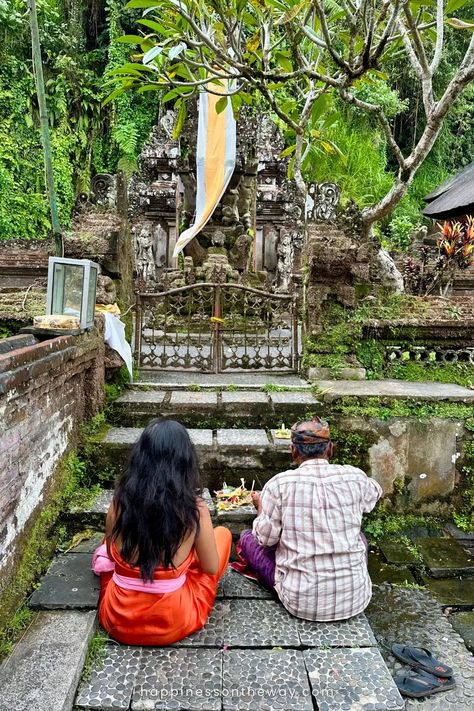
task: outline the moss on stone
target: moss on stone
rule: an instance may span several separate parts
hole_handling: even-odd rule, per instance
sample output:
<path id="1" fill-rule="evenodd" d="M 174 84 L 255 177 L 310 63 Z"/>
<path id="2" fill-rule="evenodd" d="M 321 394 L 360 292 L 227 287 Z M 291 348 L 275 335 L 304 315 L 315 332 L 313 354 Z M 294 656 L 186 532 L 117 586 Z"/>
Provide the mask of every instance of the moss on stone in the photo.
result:
<path id="1" fill-rule="evenodd" d="M 25 609 L 25 599 L 38 579 L 47 569 L 57 545 L 66 534 L 65 529 L 58 524 L 62 513 L 72 499 L 84 484 L 85 466 L 75 452 L 70 452 L 57 466 L 53 482 L 49 485 L 53 493 L 48 506 L 38 512 L 32 525 L 27 527 L 21 534 L 21 538 L 24 542 L 23 552 L 16 568 L 16 572 L 4 591 L 0 600 L 0 659 L 9 653 L 14 642 L 24 629 L 30 618 Z"/>

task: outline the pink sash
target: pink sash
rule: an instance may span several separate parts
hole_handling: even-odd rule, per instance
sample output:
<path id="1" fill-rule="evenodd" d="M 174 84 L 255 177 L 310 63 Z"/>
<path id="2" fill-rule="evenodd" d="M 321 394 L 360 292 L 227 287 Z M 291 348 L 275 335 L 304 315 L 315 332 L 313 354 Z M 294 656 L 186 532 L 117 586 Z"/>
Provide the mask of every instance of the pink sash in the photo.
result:
<path id="1" fill-rule="evenodd" d="M 95 550 L 92 560 L 92 570 L 97 575 L 114 571 L 112 578 L 115 583 L 120 587 L 127 590 L 159 594 L 173 592 L 181 588 L 184 584 L 186 580 L 186 573 L 180 576 L 175 578 L 156 580 L 150 581 L 118 574 L 115 570 L 115 561 L 108 556 L 106 544 L 104 543 Z"/>
<path id="2" fill-rule="evenodd" d="M 168 593 L 173 592 L 181 588 L 184 584 L 186 580 L 186 575 L 184 574 L 176 578 L 149 581 L 149 580 L 138 579 L 120 575 L 116 572 L 114 572 L 112 579 L 119 587 L 128 590 L 150 593 Z"/>

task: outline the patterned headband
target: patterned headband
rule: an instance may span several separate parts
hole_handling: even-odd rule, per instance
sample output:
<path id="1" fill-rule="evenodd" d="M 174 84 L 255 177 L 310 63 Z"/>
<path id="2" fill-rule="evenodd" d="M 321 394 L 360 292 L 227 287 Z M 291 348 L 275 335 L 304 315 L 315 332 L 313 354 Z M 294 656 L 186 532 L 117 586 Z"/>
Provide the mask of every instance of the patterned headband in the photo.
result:
<path id="1" fill-rule="evenodd" d="M 331 441 L 330 440 L 330 436 L 329 423 L 326 421 L 322 421 L 319 417 L 315 417 L 312 421 L 295 423 L 291 429 L 291 439 L 294 444 L 317 444 Z M 301 430 L 297 430 L 297 427 L 302 424 L 306 424 L 308 425 L 307 429 Z"/>

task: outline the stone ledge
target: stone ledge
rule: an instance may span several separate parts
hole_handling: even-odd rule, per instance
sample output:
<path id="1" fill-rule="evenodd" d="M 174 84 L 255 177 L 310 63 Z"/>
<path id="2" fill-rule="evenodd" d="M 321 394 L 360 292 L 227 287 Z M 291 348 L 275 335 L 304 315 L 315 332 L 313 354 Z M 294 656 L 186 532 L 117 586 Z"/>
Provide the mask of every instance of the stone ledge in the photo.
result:
<path id="1" fill-rule="evenodd" d="M 40 613 L 22 639 L 18 642 L 9 658 L 0 668 L 0 708 L 4 711 L 68 711 L 73 707 L 74 697 L 89 643 L 96 625 L 96 612 L 69 611 Z"/>
<path id="2" fill-rule="evenodd" d="M 469 403 L 474 403 L 474 390 L 453 384 L 449 384 L 433 382 L 415 382 L 386 379 L 388 380 L 360 381 L 319 380 L 316 384 L 322 392 L 315 396 L 324 402 L 332 402 L 338 399 L 350 397 L 363 398 L 372 397 L 394 399 L 417 399 L 428 402 L 439 401 L 447 401 Z"/>

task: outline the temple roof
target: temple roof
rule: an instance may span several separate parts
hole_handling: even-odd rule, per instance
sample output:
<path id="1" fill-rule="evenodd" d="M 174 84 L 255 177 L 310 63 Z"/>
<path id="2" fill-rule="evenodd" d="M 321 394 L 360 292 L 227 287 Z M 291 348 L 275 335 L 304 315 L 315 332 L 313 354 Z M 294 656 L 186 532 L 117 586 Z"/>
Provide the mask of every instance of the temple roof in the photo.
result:
<path id="1" fill-rule="evenodd" d="M 429 203 L 423 211 L 423 214 L 434 219 L 448 219 L 472 213 L 474 213 L 474 162 L 473 162 L 445 182 L 424 198 Z"/>

